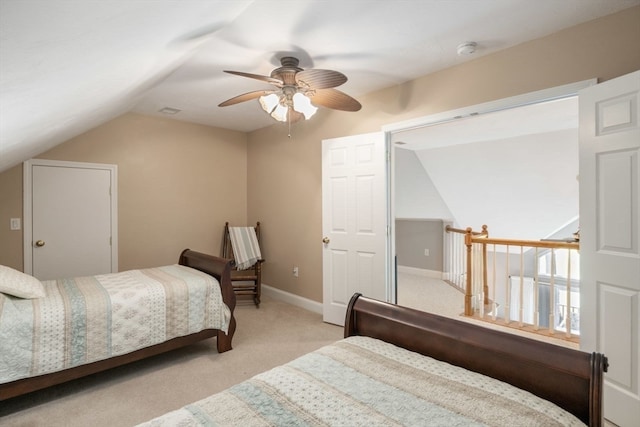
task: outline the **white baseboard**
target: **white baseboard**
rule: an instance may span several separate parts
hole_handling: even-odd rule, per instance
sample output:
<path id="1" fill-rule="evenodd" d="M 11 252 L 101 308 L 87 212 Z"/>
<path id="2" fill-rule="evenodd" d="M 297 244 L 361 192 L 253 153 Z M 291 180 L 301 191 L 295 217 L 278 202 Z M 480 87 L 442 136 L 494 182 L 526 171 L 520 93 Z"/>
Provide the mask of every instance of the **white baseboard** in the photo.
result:
<path id="1" fill-rule="evenodd" d="M 443 280 L 444 279 L 443 272 L 439 271 L 430 270 L 411 267 L 405 266 L 397 266 L 397 271 L 400 273 L 406 273 L 416 275 Z"/>
<path id="2" fill-rule="evenodd" d="M 321 303 L 278 289 L 262 283 L 262 292 L 263 294 L 273 298 L 302 308 L 319 314 L 323 314 L 323 307 Z"/>

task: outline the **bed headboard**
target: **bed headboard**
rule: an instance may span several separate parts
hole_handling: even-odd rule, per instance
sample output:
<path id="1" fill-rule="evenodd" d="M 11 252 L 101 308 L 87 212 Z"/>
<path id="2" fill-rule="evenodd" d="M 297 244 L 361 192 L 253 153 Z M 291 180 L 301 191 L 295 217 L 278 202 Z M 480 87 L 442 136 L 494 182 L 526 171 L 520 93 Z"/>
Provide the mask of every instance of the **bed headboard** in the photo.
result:
<path id="1" fill-rule="evenodd" d="M 186 248 L 180 255 L 179 260 L 179 264 L 199 270 L 216 278 L 220 283 L 224 301 L 231 310 L 235 309 L 236 300 L 232 285 L 230 278 L 231 264 L 231 260 L 225 259 L 191 250 Z"/>
<path id="2" fill-rule="evenodd" d="M 398 346 L 504 381 L 552 402 L 570 412 L 591 426 L 600 426 L 602 421 L 602 383 L 607 364 L 606 356 L 598 353 L 587 353 L 483 327 L 477 325 L 371 299 L 356 293 L 348 305 L 345 323 L 345 337 L 356 335 L 367 336 L 380 339 Z"/>

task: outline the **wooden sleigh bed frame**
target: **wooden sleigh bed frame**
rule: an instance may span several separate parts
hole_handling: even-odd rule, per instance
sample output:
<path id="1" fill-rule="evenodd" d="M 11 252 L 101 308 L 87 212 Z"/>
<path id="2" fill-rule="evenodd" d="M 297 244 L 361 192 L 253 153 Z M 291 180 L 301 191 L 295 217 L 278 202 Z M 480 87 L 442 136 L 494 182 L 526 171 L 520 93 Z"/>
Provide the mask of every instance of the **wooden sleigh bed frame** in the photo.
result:
<path id="1" fill-rule="evenodd" d="M 607 358 L 599 353 L 588 353 L 558 346 L 482 327 L 465 322 L 378 301 L 355 294 L 348 305 L 345 324 L 345 337 L 360 335 L 376 338 L 421 354 L 492 377 L 534 394 L 555 404 L 571 413 L 590 426 L 602 426 L 603 372 L 607 371 Z"/>
<path id="2" fill-rule="evenodd" d="M 126 354 L 60 371 L 0 384 L 0 401 L 83 377 L 189 345 L 199 341 L 213 337 L 217 337 L 217 349 L 220 353 L 232 350 L 232 340 L 236 325 L 234 314 L 236 299 L 230 279 L 231 260 L 221 258 L 186 249 L 179 256 L 179 264 L 199 270 L 216 278 L 220 284 L 223 300 L 231 312 L 231 317 L 228 334 L 216 329 L 208 329 L 192 334 L 176 338 Z"/>

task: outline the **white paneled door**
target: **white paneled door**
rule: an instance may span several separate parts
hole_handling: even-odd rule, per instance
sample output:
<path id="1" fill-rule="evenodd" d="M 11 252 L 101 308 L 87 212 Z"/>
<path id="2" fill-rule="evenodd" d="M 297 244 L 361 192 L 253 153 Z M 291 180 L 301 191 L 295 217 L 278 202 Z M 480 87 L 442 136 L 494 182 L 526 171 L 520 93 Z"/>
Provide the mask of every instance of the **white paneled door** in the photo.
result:
<path id="1" fill-rule="evenodd" d="M 116 166 L 107 165 L 39 160 L 25 161 L 25 271 L 42 280 L 117 272 L 117 260 L 116 197 L 115 193 L 116 177 Z"/>
<path id="2" fill-rule="evenodd" d="M 640 418 L 640 181 L 640 71 L 585 89 L 579 93 L 580 105 L 580 210 L 581 236 L 580 246 L 581 258 L 581 349 L 602 352 L 609 359 L 609 368 L 605 376 L 604 399 L 604 417 L 621 427 L 637 426 Z"/>
<path id="3" fill-rule="evenodd" d="M 381 132 L 327 140 L 323 140 L 322 148 L 323 237 L 323 272 L 323 318 L 325 322 L 343 325 L 348 302 L 355 291 L 370 297 L 386 301 L 387 289 L 387 236 L 388 224 L 387 201 L 387 153 L 384 133 Z"/>

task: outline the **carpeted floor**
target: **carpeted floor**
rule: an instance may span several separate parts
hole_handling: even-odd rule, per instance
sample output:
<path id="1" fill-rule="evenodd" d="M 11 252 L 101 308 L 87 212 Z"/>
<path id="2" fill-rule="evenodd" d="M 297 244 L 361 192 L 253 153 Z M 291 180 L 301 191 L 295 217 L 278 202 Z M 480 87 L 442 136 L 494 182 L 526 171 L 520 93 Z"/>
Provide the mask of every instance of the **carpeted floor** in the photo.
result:
<path id="1" fill-rule="evenodd" d="M 200 399 L 339 339 L 343 336 L 343 328 L 323 323 L 321 315 L 266 297 L 259 308 L 242 302 L 236 309 L 237 329 L 233 342 L 234 350 L 221 354 L 216 353 L 215 338 L 159 356 L 0 403 L 0 426 L 83 426 L 101 427 L 131 426 Z"/>
<path id="2" fill-rule="evenodd" d="M 549 342 L 558 345 L 576 349 L 579 347 L 576 343 L 562 339 L 520 330 L 463 316 L 464 310 L 464 295 L 458 290 L 441 280 L 410 273 L 398 273 L 398 304 L 424 311 L 467 322 L 478 324 L 482 326 L 524 336 L 533 339 Z"/>

